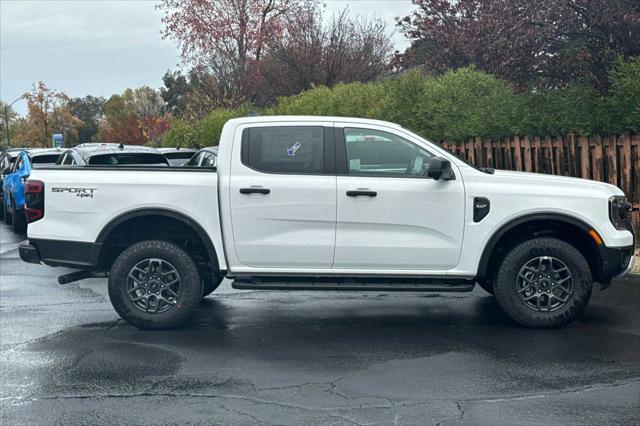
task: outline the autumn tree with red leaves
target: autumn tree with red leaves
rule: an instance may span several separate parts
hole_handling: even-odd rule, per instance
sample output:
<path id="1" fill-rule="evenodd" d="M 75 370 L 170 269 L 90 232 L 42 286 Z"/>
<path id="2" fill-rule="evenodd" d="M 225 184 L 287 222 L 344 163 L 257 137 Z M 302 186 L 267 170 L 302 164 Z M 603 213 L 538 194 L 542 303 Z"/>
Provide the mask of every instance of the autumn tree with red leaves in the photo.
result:
<path id="1" fill-rule="evenodd" d="M 439 73 L 449 69 L 472 64 L 478 68 L 508 81 L 518 88 L 524 88 L 533 84 L 550 88 L 561 86 L 577 81 L 591 85 L 602 92 L 606 92 L 609 84 L 608 76 L 618 55 L 626 58 L 640 54 L 640 2 L 635 0 L 412 0 L 417 7 L 416 12 L 398 21 L 399 28 L 413 41 L 411 47 L 394 61 L 397 67 L 404 68 L 421 65 L 428 73 Z"/>
<path id="2" fill-rule="evenodd" d="M 294 17 L 310 13 L 318 7 L 317 0 L 162 0 L 158 7 L 164 14 L 162 21 L 164 25 L 163 36 L 176 41 L 185 63 L 201 68 L 213 77 L 209 90 L 214 90 L 219 104 L 211 106 L 236 106 L 254 96 L 259 76 L 256 65 L 260 62 L 263 52 L 270 41 L 282 37 L 286 32 Z"/>

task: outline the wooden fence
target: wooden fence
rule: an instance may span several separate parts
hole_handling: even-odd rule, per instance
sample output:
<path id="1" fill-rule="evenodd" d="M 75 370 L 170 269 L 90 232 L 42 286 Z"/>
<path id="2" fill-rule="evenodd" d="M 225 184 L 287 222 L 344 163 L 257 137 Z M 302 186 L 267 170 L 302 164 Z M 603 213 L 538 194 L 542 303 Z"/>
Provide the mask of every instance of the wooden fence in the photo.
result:
<path id="1" fill-rule="evenodd" d="M 640 208 L 640 135 L 577 137 L 572 134 L 562 138 L 540 137 L 529 138 L 516 136 L 502 140 L 485 140 L 474 138 L 458 144 L 444 143 L 444 148 L 463 157 L 476 166 L 510 170 L 534 172 L 585 178 L 606 182 L 617 186 L 623 190 L 636 209 Z M 640 211 L 633 211 L 632 217 L 636 230 L 640 230 Z"/>

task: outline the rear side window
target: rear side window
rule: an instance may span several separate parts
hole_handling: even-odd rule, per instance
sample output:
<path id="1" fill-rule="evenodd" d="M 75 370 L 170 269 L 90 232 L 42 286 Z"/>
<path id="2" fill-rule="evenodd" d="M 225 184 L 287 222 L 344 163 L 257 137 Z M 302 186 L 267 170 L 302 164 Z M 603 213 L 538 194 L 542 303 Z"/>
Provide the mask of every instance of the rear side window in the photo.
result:
<path id="1" fill-rule="evenodd" d="M 112 154 L 103 154 L 90 157 L 88 164 L 93 165 L 127 166 L 168 166 L 168 161 L 162 154 L 146 153 L 114 153 Z"/>
<path id="2" fill-rule="evenodd" d="M 289 126 L 285 127 L 273 127 L 251 128 L 244 131 L 241 152 L 243 164 L 255 170 L 270 173 L 297 174 L 320 174 L 324 172 L 325 161 L 324 128 L 313 126 Z"/>
<path id="3" fill-rule="evenodd" d="M 53 154 L 51 155 L 43 155 L 32 157 L 30 161 L 33 168 L 43 167 L 55 165 L 57 161 L 61 154 Z"/>

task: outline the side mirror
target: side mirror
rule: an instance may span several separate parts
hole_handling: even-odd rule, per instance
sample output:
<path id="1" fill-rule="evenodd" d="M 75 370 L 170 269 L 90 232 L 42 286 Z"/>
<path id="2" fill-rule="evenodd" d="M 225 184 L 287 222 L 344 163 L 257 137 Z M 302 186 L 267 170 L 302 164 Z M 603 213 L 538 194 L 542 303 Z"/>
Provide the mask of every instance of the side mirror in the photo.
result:
<path id="1" fill-rule="evenodd" d="M 450 161 L 444 158 L 440 157 L 433 157 L 428 162 L 428 170 L 427 175 L 432 178 L 436 180 L 450 180 L 454 178 L 454 175 L 452 170 Z"/>

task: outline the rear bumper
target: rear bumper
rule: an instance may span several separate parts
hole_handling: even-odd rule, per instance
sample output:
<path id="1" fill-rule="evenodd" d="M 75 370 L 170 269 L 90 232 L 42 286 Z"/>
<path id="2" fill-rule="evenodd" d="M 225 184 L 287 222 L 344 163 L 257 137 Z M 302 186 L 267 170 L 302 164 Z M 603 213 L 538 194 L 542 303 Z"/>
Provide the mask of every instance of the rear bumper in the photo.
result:
<path id="1" fill-rule="evenodd" d="M 100 254 L 101 244 L 84 242 L 55 240 L 31 239 L 27 242 L 19 245 L 19 255 L 22 260 L 29 263 L 43 263 L 50 266 L 62 266 L 80 269 L 93 270 L 97 269 Z"/>

